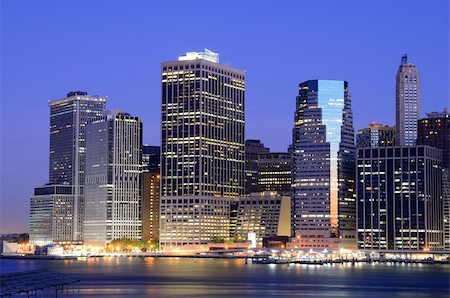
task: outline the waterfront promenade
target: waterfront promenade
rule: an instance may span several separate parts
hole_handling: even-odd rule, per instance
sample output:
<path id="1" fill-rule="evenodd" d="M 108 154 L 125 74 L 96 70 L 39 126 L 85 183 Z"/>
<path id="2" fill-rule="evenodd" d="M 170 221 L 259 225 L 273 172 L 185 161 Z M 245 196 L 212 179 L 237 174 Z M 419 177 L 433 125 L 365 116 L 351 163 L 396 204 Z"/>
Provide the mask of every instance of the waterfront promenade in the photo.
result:
<path id="1" fill-rule="evenodd" d="M 322 250 L 276 249 L 259 249 L 249 250 L 236 249 L 232 250 L 217 250 L 196 252 L 190 251 L 182 251 L 166 253 L 154 252 L 123 252 L 111 253 L 99 252 L 95 253 L 87 252 L 67 253 L 52 255 L 22 254 L 9 255 L 1 256 L 1 258 L 8 259 L 62 259 L 66 260 L 70 259 L 85 260 L 86 258 L 103 257 L 116 257 L 121 258 L 125 257 L 144 258 L 194 258 L 244 259 L 247 264 L 249 262 L 261 264 L 314 264 L 318 265 L 346 263 L 411 263 L 434 264 L 450 264 L 450 252 L 446 251 L 398 251 L 388 250 L 384 251 L 352 250 L 338 250 L 334 251 Z"/>

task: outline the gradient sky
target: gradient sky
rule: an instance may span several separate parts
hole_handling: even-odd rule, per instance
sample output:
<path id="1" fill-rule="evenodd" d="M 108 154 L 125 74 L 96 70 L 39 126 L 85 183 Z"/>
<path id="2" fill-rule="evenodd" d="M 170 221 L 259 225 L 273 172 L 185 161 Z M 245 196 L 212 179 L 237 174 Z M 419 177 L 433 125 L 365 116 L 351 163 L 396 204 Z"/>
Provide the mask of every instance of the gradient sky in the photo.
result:
<path id="1" fill-rule="evenodd" d="M 49 117 L 48 100 L 64 98 L 68 91 L 78 90 L 109 97 L 108 108 L 119 108 L 142 117 L 144 124 L 144 143 L 156 145 L 160 144 L 160 62 L 174 59 L 188 51 L 202 51 L 205 47 L 220 53 L 221 63 L 246 70 L 246 138 L 260 139 L 274 151 L 286 151 L 290 141 L 298 83 L 311 79 L 347 79 L 352 96 L 355 130 L 364 127 L 370 122 L 377 121 L 391 125 L 395 123 L 395 76 L 402 54 L 408 53 L 409 61 L 417 64 L 421 74 L 421 114 L 449 107 L 449 4 L 447 0 L 424 1 L 299 1 L 44 1 L 2 0 L 1 5 L 1 166 L 0 232 L 28 232 L 29 200 L 34 188 L 48 182 Z"/>

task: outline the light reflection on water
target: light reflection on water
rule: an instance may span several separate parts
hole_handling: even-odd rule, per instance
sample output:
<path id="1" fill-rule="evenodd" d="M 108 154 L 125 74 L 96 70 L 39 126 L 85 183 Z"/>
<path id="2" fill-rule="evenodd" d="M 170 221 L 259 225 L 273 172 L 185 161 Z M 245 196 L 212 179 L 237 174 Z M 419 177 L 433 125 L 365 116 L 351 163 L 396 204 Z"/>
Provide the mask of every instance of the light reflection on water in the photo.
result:
<path id="1" fill-rule="evenodd" d="M 449 265 L 397 264 L 358 264 L 353 266 L 349 264 L 320 265 L 281 265 L 247 264 L 241 259 L 206 259 L 107 257 L 103 258 L 89 258 L 83 261 L 71 260 L 0 260 L 1 273 L 42 269 L 53 270 L 81 280 L 81 292 L 83 296 L 124 297 L 148 296 L 153 297 L 290 297 L 296 296 L 308 297 L 449 297 Z"/>

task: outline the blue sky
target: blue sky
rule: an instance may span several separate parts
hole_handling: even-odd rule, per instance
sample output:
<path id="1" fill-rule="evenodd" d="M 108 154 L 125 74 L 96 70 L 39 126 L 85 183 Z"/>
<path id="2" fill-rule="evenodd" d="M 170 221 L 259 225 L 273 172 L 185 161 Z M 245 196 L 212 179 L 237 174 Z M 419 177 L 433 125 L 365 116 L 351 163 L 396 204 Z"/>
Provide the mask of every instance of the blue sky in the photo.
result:
<path id="1" fill-rule="evenodd" d="M 375 120 L 392 125 L 395 120 L 395 74 L 402 55 L 407 52 L 410 61 L 417 64 L 421 74 L 421 114 L 449 107 L 449 4 L 447 0 L 422 1 L 200 1 L 37 1 L 3 0 L 1 4 L 1 161 L 0 232 L 28 231 L 29 201 L 35 187 L 48 182 L 49 119 L 48 100 L 62 98 L 70 91 L 78 90 L 109 97 L 108 108 L 120 108 L 143 118 L 145 143 L 158 145 L 160 132 L 160 62 L 174 59 L 188 51 L 200 51 L 207 48 L 220 53 L 221 62 L 246 71 L 246 138 L 260 139 L 274 151 L 285 151 L 290 142 L 298 83 L 311 79 L 339 79 L 348 81 L 353 103 L 355 130 Z"/>

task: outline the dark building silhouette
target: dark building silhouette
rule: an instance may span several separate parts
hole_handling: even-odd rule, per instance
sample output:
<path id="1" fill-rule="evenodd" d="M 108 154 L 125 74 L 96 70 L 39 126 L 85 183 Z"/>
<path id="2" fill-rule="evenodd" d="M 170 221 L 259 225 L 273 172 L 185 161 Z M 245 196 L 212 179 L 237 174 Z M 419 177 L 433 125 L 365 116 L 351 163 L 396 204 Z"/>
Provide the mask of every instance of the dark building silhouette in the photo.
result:
<path id="1" fill-rule="evenodd" d="M 160 147 L 158 146 L 143 145 L 142 148 L 142 153 L 143 171 L 146 172 L 150 172 L 152 173 L 161 171 L 160 170 Z"/>
<path id="2" fill-rule="evenodd" d="M 245 194 L 249 195 L 250 194 L 256 192 L 261 192 L 262 190 L 258 182 L 259 177 L 258 168 L 258 156 L 268 154 L 270 151 L 270 149 L 265 147 L 263 143 L 259 140 L 254 140 L 250 139 L 245 141 Z"/>

